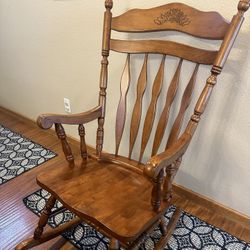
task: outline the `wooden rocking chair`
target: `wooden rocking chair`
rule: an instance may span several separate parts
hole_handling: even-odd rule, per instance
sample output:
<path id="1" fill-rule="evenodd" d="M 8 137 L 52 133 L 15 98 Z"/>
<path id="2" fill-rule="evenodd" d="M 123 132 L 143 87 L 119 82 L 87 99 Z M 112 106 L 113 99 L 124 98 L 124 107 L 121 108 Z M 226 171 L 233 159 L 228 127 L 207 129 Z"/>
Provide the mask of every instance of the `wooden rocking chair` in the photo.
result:
<path id="1" fill-rule="evenodd" d="M 154 249 L 163 249 L 172 233 L 180 215 L 178 207 L 169 224 L 164 224 L 163 217 L 171 203 L 173 179 L 180 165 L 182 158 L 192 138 L 203 113 L 208 103 L 211 93 L 224 66 L 244 19 L 244 14 L 249 8 L 250 0 L 243 0 L 239 2 L 237 14 L 228 23 L 218 12 L 203 12 L 181 3 L 172 3 L 149 9 L 133 9 L 113 18 L 111 11 L 113 4 L 113 0 L 105 0 L 105 8 L 102 53 L 99 100 L 98 106 L 87 112 L 73 115 L 41 115 L 38 119 L 38 125 L 44 129 L 49 129 L 54 124 L 66 158 L 65 163 L 37 177 L 37 183 L 51 194 L 35 230 L 33 237 L 20 243 L 15 249 L 28 249 L 56 237 L 71 227 L 83 221 L 91 225 L 110 239 L 109 249 L 117 249 L 121 246 L 127 249 L 137 249 L 145 236 L 151 232 L 155 227 L 159 226 L 162 234 L 161 238 Z M 127 54 L 127 58 L 121 81 L 121 95 L 117 111 L 115 135 L 116 141 L 115 154 L 103 153 L 104 125 L 106 109 L 106 93 L 108 78 L 108 58 L 110 50 Z M 222 40 L 219 50 L 213 51 L 205 50 L 166 40 L 123 40 L 111 39 L 111 30 L 122 32 L 138 33 L 173 30 L 201 38 L 213 40 Z M 145 54 L 144 60 L 138 80 L 137 95 L 130 124 L 129 153 L 127 158 L 118 154 L 124 129 L 126 118 L 126 99 L 130 81 L 130 66 L 131 54 Z M 142 161 L 154 123 L 158 98 L 162 88 L 166 55 L 180 58 L 179 64 L 167 91 L 165 105 L 159 119 L 156 123 L 156 130 L 152 145 L 152 155 L 145 165 Z M 195 64 L 191 79 L 187 85 L 182 98 L 179 112 L 174 122 L 165 147 L 165 151 L 158 153 L 166 128 L 171 106 L 175 98 L 179 82 L 180 75 L 184 60 L 191 61 Z M 200 64 L 212 65 L 211 73 L 197 102 L 195 109 L 182 133 L 180 133 L 185 113 L 190 103 L 198 69 Z M 162 60 L 152 87 L 152 96 L 144 119 L 141 119 L 142 110 L 142 100 L 147 84 L 147 70 L 149 54 L 162 54 Z M 43 232 L 56 199 L 77 216 L 71 221 L 54 229 Z M 78 124 L 79 128 L 81 157 L 75 160 L 67 140 L 62 124 Z M 87 147 L 85 143 L 85 131 L 84 124 L 94 120 L 98 121 L 96 145 L 96 152 L 87 152 Z M 142 139 L 137 161 L 131 158 L 139 130 L 141 120 L 142 120 Z"/>

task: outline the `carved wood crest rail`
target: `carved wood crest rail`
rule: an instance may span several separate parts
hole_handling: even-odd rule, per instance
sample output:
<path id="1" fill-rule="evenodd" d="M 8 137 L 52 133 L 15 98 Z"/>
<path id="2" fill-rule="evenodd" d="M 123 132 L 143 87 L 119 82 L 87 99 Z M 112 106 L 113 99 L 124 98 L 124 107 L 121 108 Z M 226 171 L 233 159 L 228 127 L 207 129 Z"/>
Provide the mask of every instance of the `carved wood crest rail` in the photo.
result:
<path id="1" fill-rule="evenodd" d="M 167 22 L 174 23 L 176 23 L 182 26 L 188 25 L 191 23 L 191 19 L 181 10 L 177 8 L 173 8 L 169 10 L 168 10 L 160 15 L 160 16 L 154 19 L 155 24 L 160 25 L 161 25 Z"/>

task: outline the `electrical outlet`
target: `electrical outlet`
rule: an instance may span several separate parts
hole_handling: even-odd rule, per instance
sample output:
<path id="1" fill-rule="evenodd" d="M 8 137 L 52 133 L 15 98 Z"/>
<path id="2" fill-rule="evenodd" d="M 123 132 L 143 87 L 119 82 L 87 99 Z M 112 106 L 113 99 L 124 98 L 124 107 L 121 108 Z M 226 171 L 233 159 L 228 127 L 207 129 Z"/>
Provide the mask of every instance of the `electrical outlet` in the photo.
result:
<path id="1" fill-rule="evenodd" d="M 71 113 L 71 104 L 69 99 L 68 98 L 64 98 L 64 108 L 66 113 Z"/>

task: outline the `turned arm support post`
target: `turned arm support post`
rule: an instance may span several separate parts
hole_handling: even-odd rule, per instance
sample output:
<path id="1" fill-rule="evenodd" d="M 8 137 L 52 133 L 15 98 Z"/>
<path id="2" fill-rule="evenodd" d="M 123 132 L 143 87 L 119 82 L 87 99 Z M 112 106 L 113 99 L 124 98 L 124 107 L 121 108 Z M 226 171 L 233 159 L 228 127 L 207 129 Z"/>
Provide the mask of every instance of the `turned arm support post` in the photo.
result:
<path id="1" fill-rule="evenodd" d="M 80 149 L 83 160 L 87 158 L 87 149 L 85 141 L 85 129 L 83 125 L 84 124 L 94 120 L 100 117 L 102 112 L 102 108 L 103 107 L 99 106 L 91 110 L 83 113 L 70 115 L 45 114 L 39 116 L 37 120 L 37 125 L 43 129 L 47 129 L 51 128 L 53 124 L 55 124 L 55 128 L 58 138 L 61 140 L 62 146 L 63 151 L 67 161 L 71 164 L 74 163 L 74 159 L 71 148 L 67 140 L 66 134 L 62 125 L 62 124 L 77 125 L 78 125 L 78 127 L 81 143 Z"/>
<path id="2" fill-rule="evenodd" d="M 80 124 L 78 128 L 78 130 L 80 138 L 80 151 L 82 159 L 87 159 L 88 155 L 87 152 L 87 148 L 85 138 L 85 127 L 82 125 L 84 124 Z"/>
<path id="3" fill-rule="evenodd" d="M 153 208 L 155 212 L 158 212 L 161 206 L 161 202 L 163 198 L 164 192 L 163 194 L 164 171 L 165 167 L 171 167 L 174 162 L 178 161 L 185 152 L 192 138 L 192 134 L 188 133 L 193 130 L 189 130 L 190 126 L 188 126 L 186 130 L 178 140 L 168 149 L 162 153 L 152 157 L 147 163 L 144 169 L 144 175 L 151 180 L 153 185 L 151 199 L 151 203 Z"/>

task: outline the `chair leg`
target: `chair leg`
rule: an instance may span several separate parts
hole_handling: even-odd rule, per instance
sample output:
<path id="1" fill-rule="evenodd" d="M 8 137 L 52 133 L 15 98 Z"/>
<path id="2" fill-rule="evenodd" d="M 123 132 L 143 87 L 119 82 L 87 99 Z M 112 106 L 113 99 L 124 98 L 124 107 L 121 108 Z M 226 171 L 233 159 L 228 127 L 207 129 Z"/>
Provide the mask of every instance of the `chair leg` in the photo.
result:
<path id="1" fill-rule="evenodd" d="M 167 227 L 164 222 L 162 218 L 159 225 L 159 227 L 161 232 L 163 236 L 165 236 L 167 232 Z"/>
<path id="2" fill-rule="evenodd" d="M 22 242 L 16 246 L 16 249 L 20 250 L 24 249 L 28 249 L 31 247 L 33 247 L 34 242 L 40 240 L 45 226 L 46 226 L 48 220 L 51 213 L 51 211 L 56 201 L 56 198 L 53 196 L 51 196 L 48 200 L 43 210 L 39 219 L 38 225 L 34 232 L 33 239 L 29 239 Z"/>
<path id="3" fill-rule="evenodd" d="M 111 238 L 109 246 L 109 250 L 119 250 L 120 248 L 120 246 L 119 241 L 114 238 Z"/>
<path id="4" fill-rule="evenodd" d="M 163 220 L 160 225 L 160 229 L 163 230 L 163 235 L 155 247 L 154 250 L 160 250 L 164 249 L 164 248 L 172 234 L 180 217 L 181 213 L 182 212 L 180 208 L 176 208 L 176 210 L 169 222 L 167 226 L 163 225 Z"/>
<path id="5" fill-rule="evenodd" d="M 56 201 L 56 198 L 53 196 L 51 196 L 47 202 L 45 208 L 43 210 L 39 220 L 37 228 L 35 230 L 34 235 L 34 239 L 38 240 L 39 239 L 40 239 L 43 232 L 44 228 L 46 225 L 48 221 L 49 217 L 51 213 L 51 211 Z"/>

